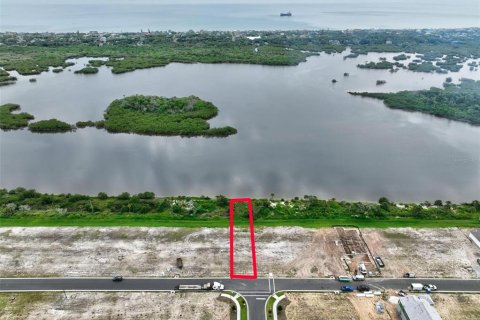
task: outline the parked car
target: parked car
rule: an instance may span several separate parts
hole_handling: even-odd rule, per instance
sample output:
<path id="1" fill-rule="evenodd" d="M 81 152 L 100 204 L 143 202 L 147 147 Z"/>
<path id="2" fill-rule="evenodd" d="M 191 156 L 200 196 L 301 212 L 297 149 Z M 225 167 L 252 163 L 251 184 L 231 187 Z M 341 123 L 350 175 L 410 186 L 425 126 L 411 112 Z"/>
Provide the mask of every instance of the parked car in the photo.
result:
<path id="1" fill-rule="evenodd" d="M 357 290 L 361 292 L 370 291 L 370 287 L 367 285 L 359 285 L 358 287 L 357 285 Z"/>
<path id="2" fill-rule="evenodd" d="M 411 272 L 408 272 L 404 274 L 403 277 L 406 278 L 416 278 L 416 274 Z"/>
<path id="3" fill-rule="evenodd" d="M 354 290 L 352 286 L 342 286 L 341 289 L 342 292 L 353 292 Z"/>
<path id="4" fill-rule="evenodd" d="M 404 291 L 402 290 L 401 289 L 398 293 L 399 296 L 403 297 L 407 295 L 408 294 Z"/>
<path id="5" fill-rule="evenodd" d="M 123 280 L 123 276 L 119 275 L 115 276 L 114 276 L 112 280 L 115 282 L 119 282 Z"/>
<path id="6" fill-rule="evenodd" d="M 424 290 L 431 291 L 435 291 L 437 290 L 437 286 L 432 284 L 426 284 L 428 285 L 424 285 L 423 288 Z"/>

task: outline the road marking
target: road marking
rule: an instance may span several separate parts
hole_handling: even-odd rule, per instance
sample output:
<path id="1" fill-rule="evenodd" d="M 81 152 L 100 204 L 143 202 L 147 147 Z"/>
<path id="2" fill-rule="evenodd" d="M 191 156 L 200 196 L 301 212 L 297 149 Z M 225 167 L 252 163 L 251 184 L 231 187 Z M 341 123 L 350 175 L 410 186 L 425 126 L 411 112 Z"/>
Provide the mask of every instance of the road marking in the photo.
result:
<path id="1" fill-rule="evenodd" d="M 256 298 L 256 300 L 266 300 L 266 298 Z"/>

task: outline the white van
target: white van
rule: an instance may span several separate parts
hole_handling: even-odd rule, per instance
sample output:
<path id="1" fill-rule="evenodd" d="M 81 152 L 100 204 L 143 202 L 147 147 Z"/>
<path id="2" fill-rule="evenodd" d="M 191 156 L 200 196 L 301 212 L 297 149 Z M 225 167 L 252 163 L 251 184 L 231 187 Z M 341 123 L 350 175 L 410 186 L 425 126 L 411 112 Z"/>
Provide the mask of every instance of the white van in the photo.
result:
<path id="1" fill-rule="evenodd" d="M 353 278 L 354 281 L 363 281 L 365 280 L 365 276 L 363 275 L 354 275 Z"/>
<path id="2" fill-rule="evenodd" d="M 367 274 L 367 270 L 364 263 L 360 263 L 358 267 L 359 271 L 363 274 L 365 274 L 363 275 Z"/>

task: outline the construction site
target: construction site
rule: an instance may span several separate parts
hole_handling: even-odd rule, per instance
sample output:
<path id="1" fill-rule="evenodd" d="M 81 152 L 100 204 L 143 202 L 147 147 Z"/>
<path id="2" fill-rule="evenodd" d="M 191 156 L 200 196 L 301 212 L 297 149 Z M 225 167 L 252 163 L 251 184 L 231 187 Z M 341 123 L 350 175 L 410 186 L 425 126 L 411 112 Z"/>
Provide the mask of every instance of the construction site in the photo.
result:
<path id="1" fill-rule="evenodd" d="M 183 277 L 229 277 L 229 233 L 227 228 L 140 228 L 120 227 L 98 228 L 89 227 L 29 228 L 0 228 L 0 273 L 5 277 L 38 276 L 63 276 L 67 277 L 90 276 L 111 276 L 117 274 L 128 276 Z M 393 228 L 383 229 L 362 229 L 341 227 L 337 228 L 311 229 L 296 227 L 277 227 L 273 228 L 257 228 L 255 232 L 258 275 L 264 277 L 271 272 L 277 277 L 328 277 L 348 274 L 353 275 L 360 273 L 360 265 L 364 266 L 366 277 L 401 277 L 408 272 L 414 272 L 419 277 L 452 277 L 469 279 L 480 277 L 480 265 L 476 262 L 480 255 L 480 249 L 468 237 L 469 230 L 455 228 L 433 229 Z M 251 266 L 250 234 L 249 229 L 236 229 L 236 246 L 235 259 L 238 259 L 238 272 L 250 272 Z M 379 257 L 383 264 L 382 268 L 374 260 Z M 176 264 L 179 257 L 182 261 L 182 269 Z"/>

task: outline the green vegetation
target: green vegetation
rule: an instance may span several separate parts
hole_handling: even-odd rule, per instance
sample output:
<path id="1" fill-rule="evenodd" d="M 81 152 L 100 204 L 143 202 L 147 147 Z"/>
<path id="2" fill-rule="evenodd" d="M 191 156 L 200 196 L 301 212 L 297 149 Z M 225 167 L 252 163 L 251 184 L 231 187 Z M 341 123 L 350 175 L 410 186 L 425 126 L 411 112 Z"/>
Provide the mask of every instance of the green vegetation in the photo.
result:
<path id="1" fill-rule="evenodd" d="M 20 106 L 17 104 L 5 104 L 0 106 L 0 129 L 7 130 L 13 130 L 22 128 L 28 126 L 28 122 L 34 118 L 32 115 L 24 112 L 16 114 L 12 113 L 12 111 L 16 111 L 20 110 Z"/>
<path id="2" fill-rule="evenodd" d="M 60 121 L 56 119 L 51 119 L 47 120 L 43 120 L 31 123 L 28 125 L 28 129 L 33 132 L 40 133 L 50 133 L 67 132 L 72 131 L 76 128 L 75 127 L 67 123 Z"/>
<path id="3" fill-rule="evenodd" d="M 427 72 L 425 73 L 433 72 L 444 73 L 440 67 L 435 66 L 432 62 L 428 62 L 414 63 L 413 62 L 408 64 L 408 70 L 419 72 Z"/>
<path id="4" fill-rule="evenodd" d="M 395 61 L 406 60 L 410 58 L 410 56 L 408 56 L 402 53 L 402 54 L 395 56 L 393 58 Z"/>
<path id="5" fill-rule="evenodd" d="M 96 126 L 95 123 L 96 122 L 90 121 L 79 121 L 75 123 L 77 128 L 94 127 Z"/>
<path id="6" fill-rule="evenodd" d="M 103 65 L 105 65 L 106 61 L 100 60 L 96 60 L 96 59 L 94 60 L 89 60 L 89 64 L 91 67 L 95 67 L 97 68 Z"/>
<path id="7" fill-rule="evenodd" d="M 136 95 L 113 101 L 107 109 L 105 113 L 105 121 L 104 125 L 107 131 L 116 133 L 121 132 L 151 135 L 212 136 L 227 136 L 236 133 L 236 129 L 231 127 L 215 128 L 211 129 L 207 121 L 217 115 L 218 110 L 212 103 L 201 100 L 194 96 L 179 98 L 168 98 L 153 96 Z"/>
<path id="8" fill-rule="evenodd" d="M 0 293 L 0 318 L 5 319 L 13 316 L 17 319 L 24 319 L 27 317 L 30 310 L 35 308 L 36 304 L 39 303 L 49 301 L 56 301 L 61 293 L 51 292 L 19 292 L 15 293 Z"/>
<path id="9" fill-rule="evenodd" d="M 80 74 L 94 74 L 98 73 L 98 68 L 94 67 L 90 67 L 88 66 L 79 70 L 77 70 L 73 73 Z"/>
<path id="10" fill-rule="evenodd" d="M 359 64 L 356 66 L 360 68 L 373 69 L 392 69 L 394 65 L 393 63 L 386 61 L 381 61 L 377 63 L 373 62 L 371 62 L 364 64 Z"/>
<path id="11" fill-rule="evenodd" d="M 444 89 L 434 88 L 433 86 L 430 90 L 410 91 L 403 91 L 395 93 L 384 93 L 350 92 L 350 94 L 366 97 L 371 97 L 383 100 L 386 106 L 392 108 L 413 111 L 417 111 L 448 119 L 465 122 L 475 125 L 480 125 L 480 81 L 476 81 L 468 79 L 461 79 L 460 84 L 456 85 L 448 82 L 444 83 Z"/>
<path id="12" fill-rule="evenodd" d="M 17 78 L 12 76 L 6 71 L 2 69 L 0 69 L 0 86 L 6 85 L 13 84 L 16 82 Z"/>
<path id="13" fill-rule="evenodd" d="M 122 132 L 149 135 L 167 135 L 220 137 L 224 137 L 238 133 L 235 128 L 229 127 L 211 128 L 207 121 L 218 114 L 218 109 L 210 102 L 204 101 L 194 96 L 179 98 L 175 97 L 171 98 L 136 95 L 113 101 L 104 114 L 105 120 L 95 121 L 78 121 L 74 126 L 56 119 L 44 120 L 28 124 L 34 117 L 28 113 L 12 114 L 13 110 L 19 110 L 19 105 L 13 104 L 0 105 L 0 129 L 7 130 L 18 129 L 27 126 L 31 132 L 47 133 L 66 132 L 75 130 L 76 128 L 95 127 L 99 129 L 104 128 L 108 131 L 114 133 Z"/>
<path id="14" fill-rule="evenodd" d="M 133 195 L 126 193 L 116 196 L 110 196 L 100 192 L 97 197 L 75 194 L 62 194 L 58 195 L 44 194 L 22 188 L 11 190 L 0 189 L 0 214 L 2 226 L 172 226 L 195 227 L 228 227 L 229 200 L 222 195 L 214 198 L 202 197 L 167 197 L 159 198 L 150 192 Z M 378 203 L 349 202 L 333 200 L 320 200 L 313 196 L 304 196 L 304 199 L 279 200 L 253 199 L 253 208 L 256 226 L 283 226 L 328 227 L 339 225 L 355 225 L 361 227 L 449 227 L 453 226 L 466 227 L 480 226 L 480 201 L 476 200 L 470 203 L 454 204 L 443 200 L 439 206 L 428 202 L 420 204 L 410 204 L 400 207 L 385 198 L 381 198 Z M 236 224 L 248 226 L 248 211 L 236 207 Z"/>
<path id="15" fill-rule="evenodd" d="M 453 71 L 459 68 L 459 64 L 465 62 L 470 58 L 480 58 L 480 29 L 470 28 L 468 29 L 436 30 L 361 30 L 337 31 L 324 30 L 316 31 L 263 31 L 221 32 L 217 31 L 205 32 L 169 32 L 102 34 L 105 41 L 99 46 L 100 35 L 94 32 L 86 33 L 23 33 L 21 42 L 15 33 L 0 33 L 0 60 L 0 65 L 6 70 L 17 70 L 21 75 L 36 74 L 45 71 L 51 66 L 65 68 L 72 64 L 65 61 L 70 58 L 85 57 L 107 57 L 108 61 L 93 59 L 89 61 L 90 68 L 106 64 L 113 73 L 122 73 L 140 69 L 167 65 L 172 62 L 191 63 L 241 63 L 271 65 L 295 65 L 320 52 L 343 52 L 349 45 L 353 51 L 344 58 L 353 57 L 370 52 L 415 52 L 421 54 L 421 59 L 428 61 L 443 60 L 439 66 L 445 70 Z M 260 36 L 253 40 L 246 38 L 249 36 Z"/>

